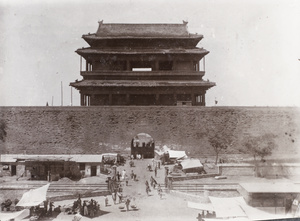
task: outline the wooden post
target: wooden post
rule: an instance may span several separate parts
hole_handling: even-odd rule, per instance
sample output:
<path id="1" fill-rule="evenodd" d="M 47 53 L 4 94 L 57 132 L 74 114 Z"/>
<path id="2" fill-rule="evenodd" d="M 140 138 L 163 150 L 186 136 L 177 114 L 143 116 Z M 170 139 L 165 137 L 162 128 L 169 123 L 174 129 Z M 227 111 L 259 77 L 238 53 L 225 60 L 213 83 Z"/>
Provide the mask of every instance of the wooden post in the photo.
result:
<path id="1" fill-rule="evenodd" d="M 175 93 L 173 94 L 174 100 L 174 104 L 176 107 L 177 103 L 177 94 Z"/>
<path id="2" fill-rule="evenodd" d="M 156 105 L 159 105 L 159 94 L 157 94 L 156 93 L 155 98 Z"/>
<path id="3" fill-rule="evenodd" d="M 82 70 L 82 56 L 80 56 L 80 73 Z"/>
<path id="4" fill-rule="evenodd" d="M 84 106 L 84 96 L 85 95 L 81 94 L 81 100 L 80 105 L 83 106 Z"/>
<path id="5" fill-rule="evenodd" d="M 127 93 L 126 96 L 126 104 L 129 105 L 130 103 L 130 94 Z"/>
<path id="6" fill-rule="evenodd" d="M 130 71 L 130 61 L 128 60 L 126 60 L 126 70 L 129 71 Z"/>
<path id="7" fill-rule="evenodd" d="M 112 94 L 110 92 L 109 97 L 109 105 L 112 105 Z"/>
<path id="8" fill-rule="evenodd" d="M 195 98 L 195 94 L 193 93 L 191 94 L 192 106 L 194 106 L 196 102 Z"/>

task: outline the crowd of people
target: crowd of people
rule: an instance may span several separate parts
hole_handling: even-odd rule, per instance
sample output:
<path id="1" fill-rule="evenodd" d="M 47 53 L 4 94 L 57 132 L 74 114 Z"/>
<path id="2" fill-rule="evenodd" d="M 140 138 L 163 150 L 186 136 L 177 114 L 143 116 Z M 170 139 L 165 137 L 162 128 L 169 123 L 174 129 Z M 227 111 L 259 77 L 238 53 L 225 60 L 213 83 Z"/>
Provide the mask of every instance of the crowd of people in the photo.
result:
<path id="1" fill-rule="evenodd" d="M 202 211 L 202 213 L 198 213 L 198 217 L 195 217 L 199 220 L 197 221 L 203 221 L 203 218 L 216 218 L 216 213 L 214 212 L 210 213 L 209 211 Z"/>
<path id="2" fill-rule="evenodd" d="M 83 202 L 80 196 L 79 196 L 77 200 L 73 202 L 72 211 L 73 214 L 78 213 L 82 215 L 83 216 L 90 217 L 92 218 L 99 215 L 100 213 L 100 204 L 96 201 L 92 199 L 90 200 L 83 200 Z"/>
<path id="3" fill-rule="evenodd" d="M 123 211 L 137 210 L 137 206 L 134 198 L 129 195 L 124 195 L 124 190 L 125 186 L 129 186 L 129 182 L 138 182 L 139 179 L 134 171 L 134 163 L 131 161 L 142 159 L 138 157 L 136 159 L 132 158 L 130 162 L 129 160 L 129 165 L 131 169 L 130 173 L 127 173 L 126 169 L 118 170 L 118 167 L 114 168 L 112 173 L 113 175 L 110 181 L 111 198 L 104 196 L 104 206 L 113 206 L 118 205 L 118 208 Z M 156 179 L 157 178 L 158 168 L 159 170 L 161 165 L 160 161 L 156 161 L 153 159 L 147 166 L 146 171 L 151 172 L 151 174 L 147 173 L 150 178 L 145 181 L 146 193 L 149 197 L 151 190 L 157 192 L 158 196 L 162 199 L 163 195 L 163 191 L 160 185 Z M 88 202 L 84 201 L 82 205 L 80 198 L 74 202 L 74 211 L 78 211 L 78 207 L 81 211 L 76 213 L 75 217 L 78 217 L 77 220 L 74 217 L 74 221 L 78 220 L 80 215 L 85 216 L 93 217 L 97 212 L 95 209 L 96 202 L 92 200 Z M 99 210 L 100 212 L 100 206 L 98 206 Z"/>

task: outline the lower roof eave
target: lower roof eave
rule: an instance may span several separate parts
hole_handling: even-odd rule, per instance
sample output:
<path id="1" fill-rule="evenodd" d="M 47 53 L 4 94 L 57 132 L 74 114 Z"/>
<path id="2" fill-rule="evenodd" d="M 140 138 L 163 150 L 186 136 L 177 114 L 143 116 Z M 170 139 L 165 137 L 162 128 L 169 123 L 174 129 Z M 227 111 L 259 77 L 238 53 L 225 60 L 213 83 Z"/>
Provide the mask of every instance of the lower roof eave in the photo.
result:
<path id="1" fill-rule="evenodd" d="M 138 82 L 133 81 L 124 83 L 120 82 L 90 82 L 80 81 L 82 82 L 78 82 L 70 83 L 70 86 L 77 88 L 96 87 L 94 88 L 101 87 L 108 87 L 106 88 L 115 87 L 127 87 L 125 88 L 132 87 L 147 87 L 145 88 L 154 87 L 207 87 L 209 88 L 217 85 L 213 82 L 144 82 L 136 81 Z"/>

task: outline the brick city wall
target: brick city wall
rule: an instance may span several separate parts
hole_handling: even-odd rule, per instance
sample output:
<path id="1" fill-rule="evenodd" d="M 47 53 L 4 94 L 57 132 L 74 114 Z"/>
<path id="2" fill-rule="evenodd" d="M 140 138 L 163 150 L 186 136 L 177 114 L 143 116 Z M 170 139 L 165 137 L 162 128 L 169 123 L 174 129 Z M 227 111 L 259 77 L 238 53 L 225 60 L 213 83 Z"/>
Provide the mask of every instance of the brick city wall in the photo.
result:
<path id="1" fill-rule="evenodd" d="M 0 139 L 0 153 L 53 154 L 89 154 L 115 151 L 129 148 L 132 138 L 139 133 L 148 133 L 153 137 L 157 145 L 166 145 L 175 149 L 185 150 L 192 155 L 214 154 L 207 140 L 207 135 L 211 129 L 217 127 L 222 124 L 226 124 L 234 136 L 234 144 L 227 152 L 235 152 L 235 149 L 241 145 L 244 136 L 270 133 L 274 135 L 279 151 L 292 153 L 296 151 L 299 143 L 300 131 L 299 108 L 253 107 L 0 107 L 0 131 L 5 139 Z"/>

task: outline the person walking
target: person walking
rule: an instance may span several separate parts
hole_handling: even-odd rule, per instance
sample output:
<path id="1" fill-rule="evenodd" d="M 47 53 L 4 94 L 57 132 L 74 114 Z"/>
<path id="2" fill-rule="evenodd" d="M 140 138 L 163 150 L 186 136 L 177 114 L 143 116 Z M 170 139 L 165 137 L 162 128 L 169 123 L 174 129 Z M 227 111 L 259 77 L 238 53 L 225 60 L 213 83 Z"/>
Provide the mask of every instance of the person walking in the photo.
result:
<path id="1" fill-rule="evenodd" d="M 116 191 L 112 192 L 112 198 L 115 205 L 116 203 Z"/>
<path id="2" fill-rule="evenodd" d="M 160 197 L 161 200 L 162 198 L 162 190 L 160 184 L 158 184 L 158 190 L 157 188 L 158 194 Z"/>
<path id="3" fill-rule="evenodd" d="M 146 192 L 149 197 L 149 192 L 151 192 L 151 191 L 148 181 L 145 182 L 146 188 Z"/>
<path id="4" fill-rule="evenodd" d="M 105 207 L 109 206 L 108 205 L 108 198 L 109 197 L 105 196 Z"/>
<path id="5" fill-rule="evenodd" d="M 155 190 L 157 183 L 157 182 L 153 177 L 153 187 Z"/>
<path id="6" fill-rule="evenodd" d="M 153 181 L 154 179 L 151 175 L 150 180 L 150 184 L 152 188 L 153 186 Z"/>
<path id="7" fill-rule="evenodd" d="M 84 216 L 88 216 L 88 209 L 86 201 L 84 201 L 83 204 L 83 209 L 84 213 L 83 214 Z"/>
<path id="8" fill-rule="evenodd" d="M 92 199 L 91 198 L 90 205 L 90 210 L 89 208 L 90 212 L 90 217 L 94 217 L 95 213 L 95 209 L 94 202 L 96 202 Z M 108 202 L 108 199 L 107 200 Z"/>
<path id="9" fill-rule="evenodd" d="M 125 203 L 127 211 L 129 211 L 130 200 L 131 199 L 127 198 Z"/>
<path id="10" fill-rule="evenodd" d="M 121 177 L 122 180 L 125 180 L 126 172 L 125 168 L 122 172 Z"/>
<path id="11" fill-rule="evenodd" d="M 122 201 L 122 197 L 123 199 L 122 193 L 118 192 L 117 191 L 117 195 L 119 199 L 119 205 Z"/>
<path id="12" fill-rule="evenodd" d="M 49 203 L 49 216 L 53 216 L 52 215 L 54 204 L 51 200 Z"/>
<path id="13" fill-rule="evenodd" d="M 43 202 L 44 204 L 44 214 L 46 217 L 48 210 L 48 199 L 47 199 Z"/>
<path id="14" fill-rule="evenodd" d="M 120 181 L 120 172 L 118 170 L 116 176 L 117 177 L 117 181 Z"/>
<path id="15" fill-rule="evenodd" d="M 131 180 L 135 179 L 134 178 L 134 173 L 132 169 L 131 171 L 131 175 L 130 173 L 131 177 Z"/>

